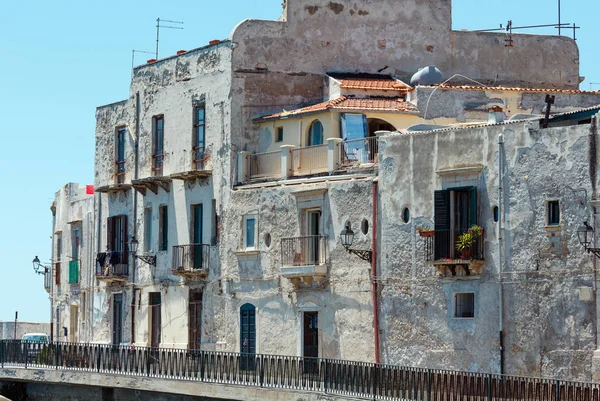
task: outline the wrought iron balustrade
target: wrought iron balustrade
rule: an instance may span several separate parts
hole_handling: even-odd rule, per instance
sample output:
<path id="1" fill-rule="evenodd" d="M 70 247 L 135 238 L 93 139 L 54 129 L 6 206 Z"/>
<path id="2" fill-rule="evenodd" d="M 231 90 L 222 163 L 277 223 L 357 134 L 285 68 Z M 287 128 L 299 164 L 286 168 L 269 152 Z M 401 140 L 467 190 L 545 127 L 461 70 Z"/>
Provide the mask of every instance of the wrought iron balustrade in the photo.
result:
<path id="1" fill-rule="evenodd" d="M 96 275 L 98 278 L 125 277 L 129 275 L 128 256 L 128 252 L 124 251 L 111 251 L 103 253 L 98 253 L 96 259 Z"/>
<path id="2" fill-rule="evenodd" d="M 327 260 L 327 236 L 314 235 L 312 236 L 308 236 L 289 238 L 283 238 L 281 241 L 282 263 L 283 266 L 296 266 L 319 265 L 324 265 Z"/>
<path id="3" fill-rule="evenodd" d="M 193 152 L 193 166 L 195 170 L 205 170 L 207 167 L 209 158 L 209 154 L 206 152 L 206 148 L 203 146 L 194 146 L 192 150 Z"/>
<path id="4" fill-rule="evenodd" d="M 154 348 L 123 345 L 68 343 L 64 342 L 42 343 L 23 342 L 19 340 L 0 340 L 0 364 L 2 368 L 26 368 L 102 373 L 132 377 L 147 377 L 266 388 L 323 393 L 374 400 L 449 401 L 453 400 L 470 401 L 496 400 L 509 401 L 600 401 L 600 382 L 582 382 L 481 373 L 418 368 L 322 358 L 309 358 L 289 356 L 253 354 L 166 348 Z"/>
<path id="5" fill-rule="evenodd" d="M 173 246 L 173 260 L 172 269 L 173 273 L 183 273 L 192 274 L 207 275 L 210 267 L 210 245 L 202 244 L 191 244 L 187 245 L 183 245 Z"/>
<path id="6" fill-rule="evenodd" d="M 433 236 L 423 238 L 424 242 L 424 250 L 425 260 L 434 262 L 441 261 L 455 261 L 484 260 L 484 236 L 483 234 L 474 239 L 472 245 L 463 250 L 457 250 L 457 244 L 460 236 L 468 232 L 470 229 L 461 229 L 459 230 L 436 230 Z"/>
<path id="7" fill-rule="evenodd" d="M 122 161 L 117 161 L 115 162 L 116 168 L 116 178 L 117 184 L 120 184 L 124 183 L 126 170 L 125 169 L 125 162 L 124 160 Z"/>
<path id="8" fill-rule="evenodd" d="M 163 175 L 164 159 L 165 154 L 155 154 L 157 155 L 153 155 L 153 166 L 152 170 L 153 172 L 153 176 L 157 176 L 159 177 Z"/>

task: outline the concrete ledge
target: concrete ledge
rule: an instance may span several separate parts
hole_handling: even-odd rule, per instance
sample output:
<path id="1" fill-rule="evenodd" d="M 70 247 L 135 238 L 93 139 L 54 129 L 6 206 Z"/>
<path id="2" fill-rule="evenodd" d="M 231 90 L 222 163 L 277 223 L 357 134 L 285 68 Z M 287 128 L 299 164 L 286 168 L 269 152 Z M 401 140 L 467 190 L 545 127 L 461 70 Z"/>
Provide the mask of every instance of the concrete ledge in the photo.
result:
<path id="1" fill-rule="evenodd" d="M 141 376 L 132 376 L 103 373 L 42 369 L 5 368 L 0 370 L 0 381 L 15 381 L 53 384 L 116 388 L 201 397 L 205 397 L 228 400 L 267 401 L 287 400 L 292 401 L 322 401 L 357 400 L 362 398 L 345 397 L 317 392 L 305 392 L 274 388 L 266 388 L 238 385 L 169 379 Z"/>

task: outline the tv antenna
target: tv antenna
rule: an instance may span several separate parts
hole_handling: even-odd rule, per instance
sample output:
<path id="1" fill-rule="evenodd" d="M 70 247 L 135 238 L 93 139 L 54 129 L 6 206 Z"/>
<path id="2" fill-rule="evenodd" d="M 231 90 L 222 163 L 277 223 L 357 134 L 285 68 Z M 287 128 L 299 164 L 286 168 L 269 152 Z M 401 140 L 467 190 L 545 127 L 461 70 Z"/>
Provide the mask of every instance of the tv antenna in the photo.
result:
<path id="1" fill-rule="evenodd" d="M 160 25 L 161 19 L 157 17 L 156 34 L 156 44 L 155 59 L 158 60 L 159 46 L 159 36 L 160 28 L 178 29 L 182 30 L 184 28 L 179 26 L 164 25 Z M 173 24 L 179 24 L 183 25 L 183 22 L 179 21 L 165 20 L 161 21 Z"/>
<path id="2" fill-rule="evenodd" d="M 595 85 L 600 85 L 600 83 L 592 82 L 589 83 L 590 87 L 590 91 L 594 90 L 593 89 L 592 86 Z"/>
<path id="3" fill-rule="evenodd" d="M 155 54 L 154 52 L 144 51 L 136 50 L 132 50 L 132 71 L 134 67 L 134 63 L 135 53 L 151 54 Z"/>

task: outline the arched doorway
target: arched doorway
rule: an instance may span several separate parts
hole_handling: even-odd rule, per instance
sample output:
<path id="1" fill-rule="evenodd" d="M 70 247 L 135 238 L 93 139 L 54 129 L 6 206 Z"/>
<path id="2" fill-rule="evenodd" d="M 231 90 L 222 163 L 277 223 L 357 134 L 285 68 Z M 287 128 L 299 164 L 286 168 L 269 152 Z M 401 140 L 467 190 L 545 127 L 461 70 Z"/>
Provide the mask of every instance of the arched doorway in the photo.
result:
<path id="1" fill-rule="evenodd" d="M 397 131 L 397 129 L 391 124 L 384 120 L 377 118 L 367 118 L 368 128 L 368 136 L 375 136 L 375 132 L 380 131 Z"/>

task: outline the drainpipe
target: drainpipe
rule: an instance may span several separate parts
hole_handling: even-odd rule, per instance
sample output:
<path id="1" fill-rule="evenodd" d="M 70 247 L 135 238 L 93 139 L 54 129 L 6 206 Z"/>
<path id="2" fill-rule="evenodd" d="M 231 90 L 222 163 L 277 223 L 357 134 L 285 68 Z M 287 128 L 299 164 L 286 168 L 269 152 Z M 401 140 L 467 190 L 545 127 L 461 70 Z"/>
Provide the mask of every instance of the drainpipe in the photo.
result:
<path id="1" fill-rule="evenodd" d="M 372 258 L 371 262 L 372 282 L 372 296 L 373 308 L 374 330 L 375 362 L 376 364 L 380 363 L 379 329 L 378 308 L 378 296 L 377 273 L 377 212 L 378 208 L 377 201 L 377 182 L 373 180 L 372 189 L 372 219 L 373 223 L 372 232 L 373 232 L 372 239 Z"/>
<path id="2" fill-rule="evenodd" d="M 499 134 L 498 137 L 498 209 L 499 213 L 498 220 L 498 248 L 497 252 L 498 256 L 497 264 L 498 262 L 499 296 L 499 341 L 500 363 L 500 374 L 504 374 L 504 346 L 503 323 L 503 258 L 502 254 L 503 240 L 503 233 L 502 222 L 504 214 L 502 208 L 503 174 L 502 167 L 503 169 L 502 157 L 503 159 L 504 139 L 503 134 Z"/>
<path id="3" fill-rule="evenodd" d="M 139 152 L 140 110 L 140 102 L 139 91 L 137 91 L 135 98 L 136 117 L 135 126 L 135 156 L 134 175 L 134 179 L 138 180 L 139 168 L 138 170 L 139 160 Z M 135 341 L 135 301 L 136 289 L 135 285 L 136 279 L 136 273 L 137 259 L 133 256 L 132 276 L 131 313 L 131 344 L 133 345 Z M 134 198 L 133 205 L 133 228 L 134 236 L 137 231 L 137 192 L 134 188 L 133 193 Z"/>

